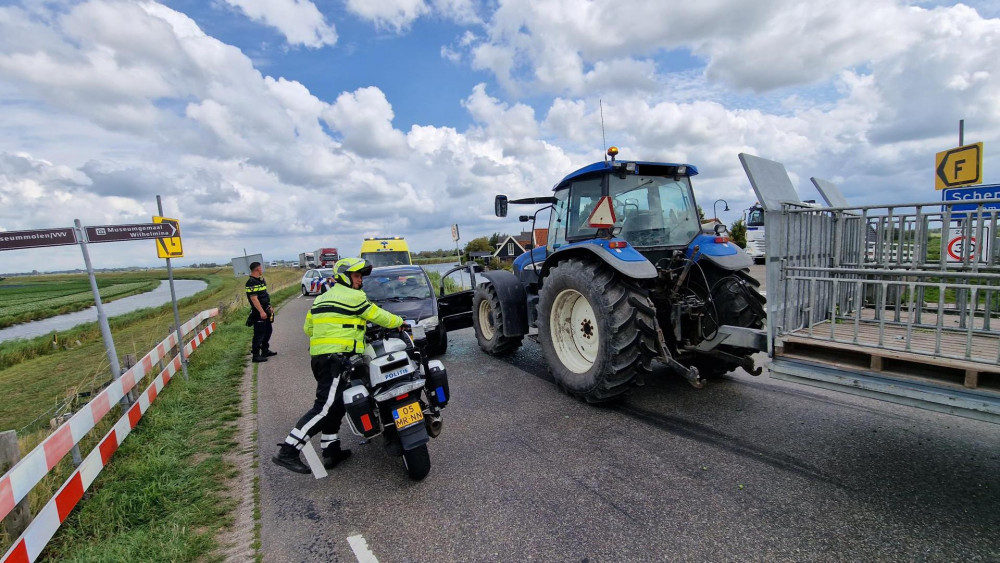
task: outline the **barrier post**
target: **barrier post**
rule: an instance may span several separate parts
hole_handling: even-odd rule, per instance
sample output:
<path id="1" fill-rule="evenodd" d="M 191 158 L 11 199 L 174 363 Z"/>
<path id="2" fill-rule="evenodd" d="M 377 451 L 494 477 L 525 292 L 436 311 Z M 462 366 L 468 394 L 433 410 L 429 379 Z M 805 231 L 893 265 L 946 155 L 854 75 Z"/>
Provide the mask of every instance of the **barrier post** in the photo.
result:
<path id="1" fill-rule="evenodd" d="M 83 459 L 78 444 L 74 444 L 71 450 L 72 461 L 74 468 L 79 467 L 82 463 Z M 59 419 L 61 425 L 67 422 L 72 418 L 73 414 L 72 412 L 66 412 L 68 413 L 63 413 Z"/>
<path id="2" fill-rule="evenodd" d="M 7 517 L 0 522 L 9 537 L 13 539 L 19 537 L 27 527 L 32 519 L 27 496 L 16 505 Z M 0 475 L 5 473 L 18 462 L 21 458 L 16 431 L 11 430 L 0 433 Z"/>
<path id="3" fill-rule="evenodd" d="M 136 362 L 136 358 L 135 354 L 124 354 L 122 367 L 123 373 L 134 366 Z M 127 406 L 131 406 L 137 399 L 137 390 L 134 388 L 125 394 L 124 398 L 127 399 Z"/>
<path id="4" fill-rule="evenodd" d="M 185 381 L 188 381 L 187 358 L 184 349 L 184 345 L 183 336 L 180 329 L 181 325 L 174 284 L 173 272 L 170 258 L 166 258 L 166 264 L 175 324 L 175 328 L 178 340 L 179 351 L 178 352 L 181 358 L 183 376 Z M 156 196 L 159 217 L 163 215 L 162 203 L 159 195 Z"/>

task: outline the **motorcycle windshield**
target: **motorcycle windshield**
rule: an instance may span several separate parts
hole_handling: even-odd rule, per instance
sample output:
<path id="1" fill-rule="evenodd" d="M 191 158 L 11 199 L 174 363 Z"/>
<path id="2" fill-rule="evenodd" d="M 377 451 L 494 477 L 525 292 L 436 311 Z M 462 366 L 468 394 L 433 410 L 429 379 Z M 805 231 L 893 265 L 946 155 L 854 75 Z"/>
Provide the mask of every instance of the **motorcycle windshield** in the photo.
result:
<path id="1" fill-rule="evenodd" d="M 620 236 L 635 247 L 674 246 L 687 246 L 700 231 L 700 220 L 688 177 L 677 178 L 658 176 L 628 175 L 623 177 L 609 175 L 609 194 L 612 198 L 616 220 L 615 227 L 621 227 Z"/>

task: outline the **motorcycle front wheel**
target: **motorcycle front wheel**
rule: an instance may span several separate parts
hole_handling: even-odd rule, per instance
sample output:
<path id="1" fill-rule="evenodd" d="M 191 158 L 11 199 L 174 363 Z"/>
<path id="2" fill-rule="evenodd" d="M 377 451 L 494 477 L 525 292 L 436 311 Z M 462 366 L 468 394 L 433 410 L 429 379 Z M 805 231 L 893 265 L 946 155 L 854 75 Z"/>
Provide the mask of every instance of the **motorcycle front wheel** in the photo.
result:
<path id="1" fill-rule="evenodd" d="M 431 465 L 429 452 L 426 443 L 411 450 L 404 451 L 403 456 L 403 461 L 404 467 L 409 477 L 416 481 L 422 480 L 428 475 Z"/>

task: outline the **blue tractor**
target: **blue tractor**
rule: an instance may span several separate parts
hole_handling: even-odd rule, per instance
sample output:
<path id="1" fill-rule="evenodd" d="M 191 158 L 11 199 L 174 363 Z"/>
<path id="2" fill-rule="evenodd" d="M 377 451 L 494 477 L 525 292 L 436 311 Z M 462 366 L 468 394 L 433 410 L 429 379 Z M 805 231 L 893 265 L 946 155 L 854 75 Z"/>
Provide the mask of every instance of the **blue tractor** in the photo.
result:
<path id="1" fill-rule="evenodd" d="M 472 323 L 481 349 L 500 357 L 518 350 L 525 336 L 537 337 L 555 383 L 567 393 L 593 403 L 606 402 L 623 396 L 652 372 L 652 360 L 659 360 L 699 388 L 704 384 L 703 376 L 719 375 L 740 367 L 759 375 L 751 355 L 766 348 L 764 300 L 748 270 L 753 260 L 728 239 L 724 224 L 704 230 L 690 180 L 698 171 L 688 164 L 616 160 L 617 148 L 610 148 L 607 159 L 574 171 L 555 185 L 553 196 L 509 200 L 503 195 L 495 196 L 496 215 L 506 217 L 508 204 L 544 205 L 531 216 L 520 216 L 521 222 L 535 221 L 540 211 L 549 210 L 548 244 L 527 251 L 513 262 L 513 273 L 499 270 L 480 273 L 487 281 L 477 284 L 472 298 Z"/>

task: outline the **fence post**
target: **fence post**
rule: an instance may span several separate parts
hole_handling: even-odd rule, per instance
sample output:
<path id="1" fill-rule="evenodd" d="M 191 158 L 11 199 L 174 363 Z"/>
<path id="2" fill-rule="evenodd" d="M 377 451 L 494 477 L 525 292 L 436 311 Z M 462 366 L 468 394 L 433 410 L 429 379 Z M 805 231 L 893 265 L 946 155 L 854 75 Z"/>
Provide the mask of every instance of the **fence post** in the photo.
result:
<path id="1" fill-rule="evenodd" d="M 79 467 L 82 463 L 82 456 L 78 444 L 74 444 L 71 450 L 72 459 L 74 467 L 75 468 Z M 68 412 L 62 414 L 59 419 L 59 425 L 64 424 L 72 418 L 73 414 L 72 412 Z"/>
<path id="2" fill-rule="evenodd" d="M 11 540 L 18 538 L 26 529 L 32 518 L 30 511 L 27 497 L 24 497 L 1 523 Z M 11 430 L 0 433 L 0 474 L 5 473 L 19 461 L 21 456 L 17 439 L 16 431 Z"/>
<path id="3" fill-rule="evenodd" d="M 135 366 L 136 362 L 136 354 L 125 354 L 124 359 L 123 357 L 122 373 Z M 122 398 L 127 400 L 126 408 L 131 406 L 138 399 L 138 392 L 135 386 Z"/>

